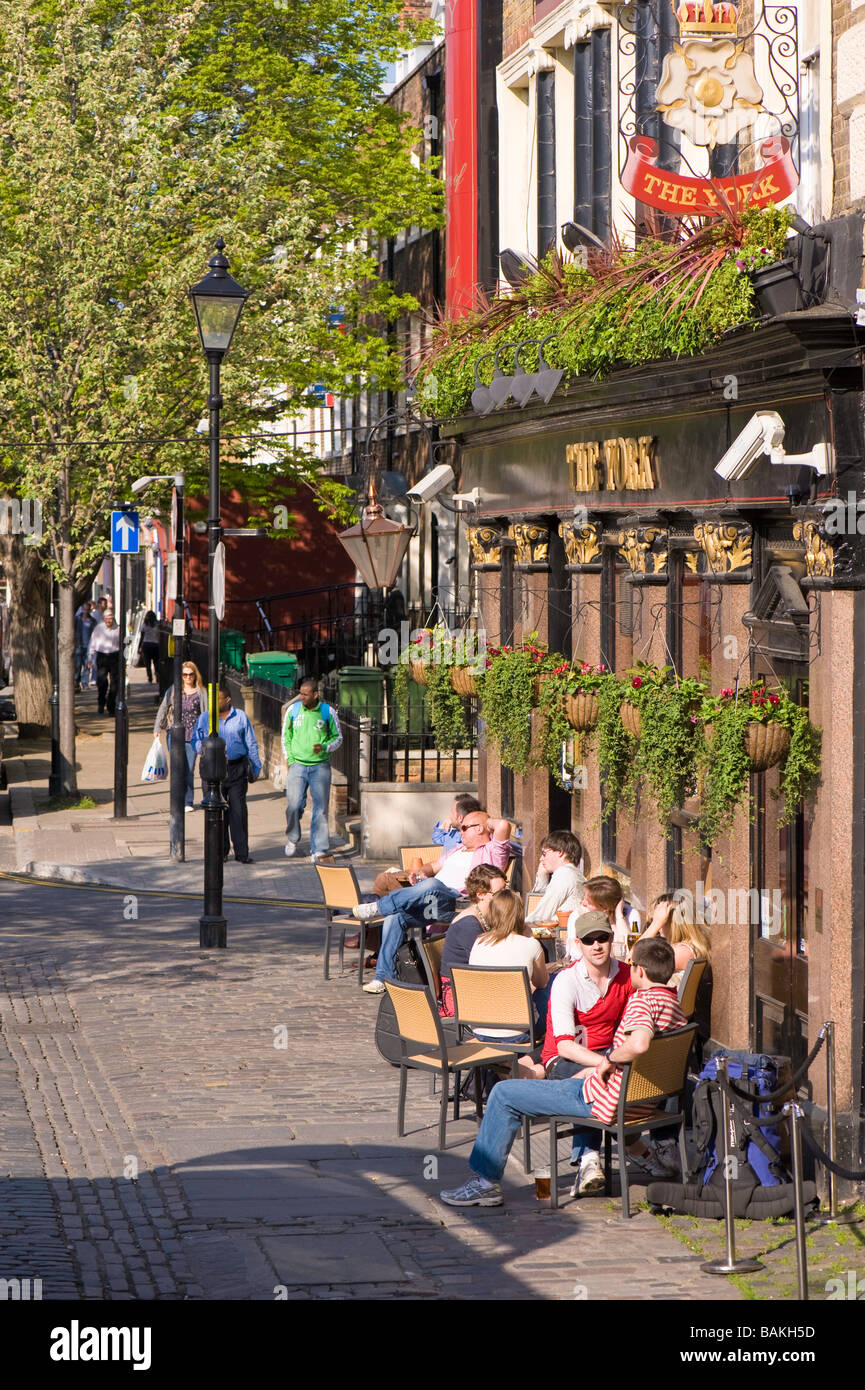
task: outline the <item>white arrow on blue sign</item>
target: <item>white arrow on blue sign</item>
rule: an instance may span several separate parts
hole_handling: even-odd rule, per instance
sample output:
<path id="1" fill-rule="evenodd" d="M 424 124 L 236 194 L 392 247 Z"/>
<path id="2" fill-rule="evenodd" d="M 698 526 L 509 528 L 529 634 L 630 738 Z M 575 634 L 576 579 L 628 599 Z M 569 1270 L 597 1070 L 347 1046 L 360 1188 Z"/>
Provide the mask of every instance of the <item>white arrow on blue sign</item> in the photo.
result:
<path id="1" fill-rule="evenodd" d="M 127 512 L 113 511 L 111 515 L 111 554 L 137 554 L 139 550 L 139 513 L 132 511 Z"/>

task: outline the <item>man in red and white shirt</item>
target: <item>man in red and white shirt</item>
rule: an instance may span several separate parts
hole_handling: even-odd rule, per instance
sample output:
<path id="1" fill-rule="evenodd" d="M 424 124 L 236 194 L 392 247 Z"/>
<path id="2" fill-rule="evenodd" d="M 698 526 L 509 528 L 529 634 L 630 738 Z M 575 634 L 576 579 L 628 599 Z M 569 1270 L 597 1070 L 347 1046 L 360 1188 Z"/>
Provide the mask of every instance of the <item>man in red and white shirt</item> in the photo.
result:
<path id="1" fill-rule="evenodd" d="M 581 945 L 582 957 L 573 965 L 557 974 L 552 988 L 539 1076 L 545 1074 L 553 1079 L 564 1079 L 575 1074 L 579 1067 L 593 1064 L 595 1054 L 601 1053 L 613 1043 L 615 1032 L 633 991 L 629 966 L 611 957 L 614 932 L 605 913 L 594 910 L 583 914 L 574 925 L 575 934 Z"/>
<path id="2" fill-rule="evenodd" d="M 660 938 L 637 942 L 632 951 L 631 979 L 634 991 L 616 1030 L 613 1045 L 602 1055 L 592 1054 L 593 1069 L 586 1068 L 579 1076 L 562 1081 L 520 1080 L 501 1082 L 493 1088 L 469 1162 L 474 1176 L 461 1188 L 439 1194 L 445 1203 L 452 1206 L 499 1206 L 504 1201 L 500 1181 L 514 1140 L 521 1127 L 524 1116 L 571 1115 L 576 1119 L 591 1116 L 609 1123 L 615 1118 L 622 1078 L 621 1066 L 647 1051 L 655 1035 L 684 1025 L 686 1021 L 674 991 L 667 986 L 675 965 L 672 947 Z M 575 1128 L 575 1146 L 587 1153 L 597 1131 Z M 651 1103 L 627 1108 L 627 1121 L 654 1114 L 657 1105 Z M 582 1161 L 578 1192 L 595 1190 L 596 1185 L 583 1187 Z M 597 1153 L 592 1151 L 600 1180 L 604 1184 Z"/>

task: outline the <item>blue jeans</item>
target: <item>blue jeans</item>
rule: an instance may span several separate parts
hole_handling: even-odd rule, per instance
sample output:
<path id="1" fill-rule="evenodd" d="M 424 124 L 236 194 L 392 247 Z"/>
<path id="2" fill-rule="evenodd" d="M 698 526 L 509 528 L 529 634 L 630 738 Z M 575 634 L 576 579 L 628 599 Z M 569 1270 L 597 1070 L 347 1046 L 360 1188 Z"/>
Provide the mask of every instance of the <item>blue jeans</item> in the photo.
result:
<path id="1" fill-rule="evenodd" d="M 434 877 L 395 891 L 379 900 L 379 911 L 386 917 L 382 927 L 382 940 L 376 967 L 376 978 L 382 980 L 396 980 L 395 955 L 405 938 L 407 925 L 425 925 L 434 921 L 450 921 L 455 912 L 458 895 Z"/>
<path id="2" fill-rule="evenodd" d="M 189 806 L 194 805 L 194 769 L 197 756 L 195 752 L 191 741 L 186 741 L 185 746 L 186 767 L 185 774 L 185 804 Z M 166 735 L 167 746 L 170 754 L 171 742 L 171 736 L 169 731 Z"/>
<path id="3" fill-rule="evenodd" d="M 87 664 L 88 647 L 83 646 L 75 648 L 75 682 L 85 687 L 89 684 L 89 674 Z"/>
<path id="4" fill-rule="evenodd" d="M 535 1080 L 515 1080 L 501 1081 L 492 1089 L 469 1161 L 472 1171 L 490 1181 L 499 1182 L 504 1172 L 508 1155 L 525 1116 L 542 1117 L 551 1114 L 572 1115 L 576 1118 L 591 1116 L 591 1106 L 583 1097 L 584 1080 L 575 1078 L 561 1081 Z M 574 1157 L 580 1157 L 590 1150 L 600 1150 L 601 1131 L 577 1128 L 574 1132 Z"/>
<path id="5" fill-rule="evenodd" d="M 326 854 L 330 848 L 328 828 L 328 810 L 331 781 L 331 766 L 326 762 L 309 765 L 295 762 L 289 765 L 286 786 L 286 837 L 296 845 L 300 839 L 300 817 L 305 807 L 307 790 L 311 796 L 313 809 L 310 834 L 311 854 Z"/>

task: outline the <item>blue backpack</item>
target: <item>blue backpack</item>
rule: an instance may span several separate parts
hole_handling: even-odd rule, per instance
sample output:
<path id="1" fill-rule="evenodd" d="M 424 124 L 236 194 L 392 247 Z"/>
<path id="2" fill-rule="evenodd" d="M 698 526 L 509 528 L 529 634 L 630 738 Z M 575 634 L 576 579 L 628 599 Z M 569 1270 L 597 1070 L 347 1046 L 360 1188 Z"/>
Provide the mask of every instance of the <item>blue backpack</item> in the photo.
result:
<path id="1" fill-rule="evenodd" d="M 723 1051 L 714 1055 L 702 1068 L 693 1097 L 693 1137 L 697 1150 L 697 1164 L 684 1183 L 654 1182 L 647 1189 L 647 1200 L 657 1209 L 670 1210 L 699 1217 L 723 1218 L 725 1177 L 723 1169 L 723 1097 L 717 1081 L 718 1059 L 727 1056 L 730 1081 L 753 1097 L 748 1116 L 745 1103 L 733 1105 L 728 1144 L 731 1166 L 732 1203 L 735 1216 L 758 1220 L 788 1215 L 794 1208 L 794 1195 L 791 1177 L 781 1158 L 781 1135 L 777 1126 L 760 1127 L 749 1122 L 749 1118 L 762 1119 L 773 1113 L 773 1109 L 759 1099 L 778 1090 L 778 1071 L 774 1060 L 766 1055 Z M 816 1201 L 816 1188 L 812 1182 L 803 1182 L 803 1198 L 806 1206 Z"/>

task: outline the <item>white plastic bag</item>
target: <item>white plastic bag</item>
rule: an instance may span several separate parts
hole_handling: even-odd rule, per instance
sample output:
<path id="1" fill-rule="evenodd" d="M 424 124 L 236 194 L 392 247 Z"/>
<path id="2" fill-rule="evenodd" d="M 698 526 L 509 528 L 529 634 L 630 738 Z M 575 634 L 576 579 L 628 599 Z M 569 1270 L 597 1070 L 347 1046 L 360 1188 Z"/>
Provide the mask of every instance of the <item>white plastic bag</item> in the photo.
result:
<path id="1" fill-rule="evenodd" d="M 167 778 L 167 759 L 160 739 L 157 735 L 151 745 L 140 777 L 143 782 L 152 782 Z"/>

